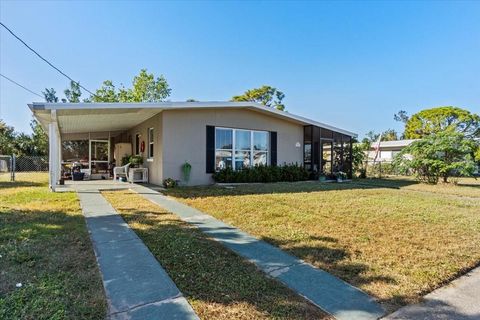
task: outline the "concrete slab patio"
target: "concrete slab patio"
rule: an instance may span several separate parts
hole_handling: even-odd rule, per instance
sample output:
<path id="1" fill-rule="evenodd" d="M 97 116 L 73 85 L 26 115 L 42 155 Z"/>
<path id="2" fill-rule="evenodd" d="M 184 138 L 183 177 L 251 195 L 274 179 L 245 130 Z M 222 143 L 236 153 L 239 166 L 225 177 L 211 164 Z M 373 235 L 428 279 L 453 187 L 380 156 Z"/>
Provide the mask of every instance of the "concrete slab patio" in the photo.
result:
<path id="1" fill-rule="evenodd" d="M 127 189 L 130 185 L 120 184 L 103 184 L 97 185 L 92 184 L 79 184 L 72 187 L 77 191 L 93 244 L 98 264 L 100 269 L 109 307 L 108 315 L 109 319 L 198 319 L 193 310 L 169 276 L 144 244 L 100 193 L 99 188 L 112 189 Z"/>
<path id="2" fill-rule="evenodd" d="M 212 238 L 253 263 L 270 276 L 277 279 L 328 313 L 341 320 L 358 320 L 377 319 L 384 315 L 385 311 L 374 299 L 359 289 L 324 271 L 314 267 L 297 258 L 286 253 L 280 249 L 265 242 L 257 239 L 242 231 L 220 221 L 202 212 L 163 195 L 153 190 L 136 184 L 131 189 L 152 202 L 177 215 L 183 220 L 195 225 L 202 231 Z"/>

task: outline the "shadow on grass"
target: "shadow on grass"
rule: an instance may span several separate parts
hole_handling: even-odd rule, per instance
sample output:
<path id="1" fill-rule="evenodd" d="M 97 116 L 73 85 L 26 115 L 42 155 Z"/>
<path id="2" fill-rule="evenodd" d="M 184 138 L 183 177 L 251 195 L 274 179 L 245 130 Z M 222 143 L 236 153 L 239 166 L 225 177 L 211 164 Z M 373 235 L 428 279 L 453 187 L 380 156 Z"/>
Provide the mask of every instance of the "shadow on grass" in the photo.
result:
<path id="1" fill-rule="evenodd" d="M 48 185 L 45 183 L 36 182 L 28 181 L 3 181 L 1 182 L 0 183 L 0 189 L 16 188 L 25 187 L 44 187 Z"/>
<path id="2" fill-rule="evenodd" d="M 84 218 L 80 215 L 72 215 L 60 210 L 15 210 L 3 207 L 0 211 L 0 246 L 2 253 L 0 264 L 1 275 L 0 280 L 0 319 L 45 319 L 61 315 L 67 318 L 104 319 L 106 312 L 106 304 L 100 279 L 89 237 L 86 231 Z M 22 283 L 22 288 L 15 288 L 18 282 Z"/>
<path id="3" fill-rule="evenodd" d="M 255 195 L 282 193 L 299 193 L 325 191 L 379 189 L 400 189 L 409 185 L 418 184 L 418 182 L 411 180 L 396 180 L 374 179 L 366 179 L 362 180 L 355 180 L 350 182 L 336 183 L 337 182 L 328 183 L 315 181 L 293 182 L 268 183 L 248 184 L 244 184 L 228 186 L 219 185 L 188 187 L 180 187 L 163 191 L 164 194 L 180 198 L 197 198 L 217 196 Z"/>
<path id="4" fill-rule="evenodd" d="M 128 214 L 123 214 L 124 218 L 141 238 L 162 265 L 181 291 L 189 298 L 200 317 L 220 319 L 240 318 L 245 319 L 258 318 L 262 315 L 272 318 L 295 319 L 319 319 L 326 316 L 321 311 L 303 299 L 275 280 L 268 278 L 253 265 L 215 241 L 210 239 L 197 228 L 179 220 L 170 214 L 154 213 L 134 210 L 130 210 Z"/>

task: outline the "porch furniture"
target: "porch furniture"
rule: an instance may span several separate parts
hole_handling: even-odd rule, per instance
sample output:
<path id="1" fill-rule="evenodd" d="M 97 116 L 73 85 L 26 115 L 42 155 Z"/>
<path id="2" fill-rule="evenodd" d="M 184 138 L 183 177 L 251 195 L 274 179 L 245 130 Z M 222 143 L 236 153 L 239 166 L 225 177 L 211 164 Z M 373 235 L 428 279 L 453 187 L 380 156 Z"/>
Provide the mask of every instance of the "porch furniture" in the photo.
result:
<path id="1" fill-rule="evenodd" d="M 80 169 L 80 172 L 84 173 L 84 180 L 90 180 L 91 174 L 91 170 L 89 169 Z"/>
<path id="2" fill-rule="evenodd" d="M 128 176 L 127 178 L 129 182 L 134 183 L 139 182 L 143 183 L 147 183 L 148 181 L 148 168 L 130 168 L 129 171 Z"/>
<path id="3" fill-rule="evenodd" d="M 124 177 L 128 180 L 128 176 L 130 163 L 127 164 L 127 165 L 119 167 L 114 167 L 113 170 L 114 181 L 117 181 L 117 178 L 120 177 Z"/>

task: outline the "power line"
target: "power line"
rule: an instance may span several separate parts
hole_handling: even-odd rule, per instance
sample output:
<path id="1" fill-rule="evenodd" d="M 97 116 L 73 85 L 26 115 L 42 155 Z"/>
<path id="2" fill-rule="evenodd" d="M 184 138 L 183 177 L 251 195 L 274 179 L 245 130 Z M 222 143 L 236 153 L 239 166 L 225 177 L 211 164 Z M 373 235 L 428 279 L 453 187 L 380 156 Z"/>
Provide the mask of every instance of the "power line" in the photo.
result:
<path id="1" fill-rule="evenodd" d="M 56 67 L 32 48 L 11 30 L 1 22 L 0 21 L 0 25 L 4 27 L 7 31 L 24 45 L 36 55 L 45 62 L 61 74 L 70 80 L 89 93 L 95 96 L 95 94 L 81 85 L 80 83 L 74 80 L 58 68 Z"/>
<path id="2" fill-rule="evenodd" d="M 44 96 L 41 95 L 31 90 L 15 81 L 0 73 L 0 76 L 11 82 L 16 85 L 33 94 L 40 97 L 40 98 L 44 99 Z"/>

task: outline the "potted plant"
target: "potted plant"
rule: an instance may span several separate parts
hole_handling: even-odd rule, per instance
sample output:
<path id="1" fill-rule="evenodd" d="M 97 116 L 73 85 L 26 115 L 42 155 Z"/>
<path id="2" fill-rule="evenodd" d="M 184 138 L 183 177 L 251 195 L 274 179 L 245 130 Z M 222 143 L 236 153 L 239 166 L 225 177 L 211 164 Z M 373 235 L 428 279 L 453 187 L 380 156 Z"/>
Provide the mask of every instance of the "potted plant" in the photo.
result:
<path id="1" fill-rule="evenodd" d="M 177 181 L 171 178 L 165 178 L 167 179 L 163 180 L 163 186 L 168 189 L 169 188 L 173 188 L 177 186 Z"/>
<path id="2" fill-rule="evenodd" d="M 143 157 L 139 155 L 134 155 L 130 157 L 129 161 L 132 167 L 135 168 L 141 168 L 143 164 Z"/>
<path id="3" fill-rule="evenodd" d="M 336 178 L 337 182 L 343 182 L 347 177 L 346 173 L 342 172 L 343 171 L 339 171 L 335 173 Z"/>

